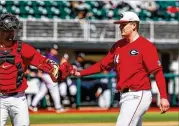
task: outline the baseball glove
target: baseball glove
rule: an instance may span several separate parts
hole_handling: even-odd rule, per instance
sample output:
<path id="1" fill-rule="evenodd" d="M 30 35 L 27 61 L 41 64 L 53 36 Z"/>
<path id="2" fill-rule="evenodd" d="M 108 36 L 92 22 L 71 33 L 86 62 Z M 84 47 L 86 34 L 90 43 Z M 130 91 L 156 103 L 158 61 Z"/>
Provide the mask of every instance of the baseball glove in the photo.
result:
<path id="1" fill-rule="evenodd" d="M 59 67 L 59 74 L 58 78 L 59 82 L 61 82 L 67 78 L 67 77 L 71 75 L 71 73 L 73 70 L 72 64 L 71 66 L 68 62 L 66 62 L 62 63 Z"/>

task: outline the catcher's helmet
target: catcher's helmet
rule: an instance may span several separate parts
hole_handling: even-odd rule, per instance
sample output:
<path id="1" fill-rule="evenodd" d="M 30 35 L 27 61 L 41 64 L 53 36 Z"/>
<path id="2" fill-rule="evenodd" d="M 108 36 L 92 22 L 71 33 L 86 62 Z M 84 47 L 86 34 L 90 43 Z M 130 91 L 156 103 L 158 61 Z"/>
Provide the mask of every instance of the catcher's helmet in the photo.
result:
<path id="1" fill-rule="evenodd" d="M 0 30 L 9 31 L 14 31 L 20 29 L 20 22 L 16 17 L 16 16 L 9 13 L 4 13 L 0 15 Z"/>

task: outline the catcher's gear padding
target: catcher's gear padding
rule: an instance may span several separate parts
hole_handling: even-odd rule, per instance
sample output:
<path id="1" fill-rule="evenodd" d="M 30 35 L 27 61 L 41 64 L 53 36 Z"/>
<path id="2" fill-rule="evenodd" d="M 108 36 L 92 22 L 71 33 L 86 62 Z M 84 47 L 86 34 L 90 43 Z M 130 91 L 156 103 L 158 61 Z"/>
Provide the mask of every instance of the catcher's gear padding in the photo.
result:
<path id="1" fill-rule="evenodd" d="M 22 64 L 23 64 L 20 51 L 21 51 L 22 42 L 20 40 L 17 47 L 12 49 L 0 51 L 0 92 L 2 92 L 11 91 L 16 89 L 22 85 L 22 83 L 24 83 L 23 79 L 24 75 L 24 69 L 25 69 Z"/>
<path id="2" fill-rule="evenodd" d="M 55 82 L 59 81 L 56 79 L 58 78 L 59 66 L 56 62 L 52 60 L 48 60 L 48 61 L 53 67 L 52 71 L 50 71 L 50 75 L 53 81 Z"/>
<path id="3" fill-rule="evenodd" d="M 59 82 L 61 82 L 69 76 L 70 76 L 72 71 L 73 71 L 73 69 L 72 65 L 71 65 L 67 62 L 65 62 L 59 66 L 59 80 L 58 78 Z"/>
<path id="4" fill-rule="evenodd" d="M 1 30 L 10 31 L 14 31 L 20 29 L 20 25 L 21 27 L 20 22 L 14 15 L 13 15 L 9 13 L 4 13 L 0 15 L 0 28 Z"/>

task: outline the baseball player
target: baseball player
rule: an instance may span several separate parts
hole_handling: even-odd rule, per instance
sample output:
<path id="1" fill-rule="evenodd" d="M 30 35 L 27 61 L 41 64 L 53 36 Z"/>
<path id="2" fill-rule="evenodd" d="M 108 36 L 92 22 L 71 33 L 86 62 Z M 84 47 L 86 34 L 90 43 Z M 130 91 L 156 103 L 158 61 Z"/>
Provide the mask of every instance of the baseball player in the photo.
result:
<path id="1" fill-rule="evenodd" d="M 27 82 L 25 76 L 24 78 L 24 74 L 26 70 L 29 65 L 32 65 L 43 71 L 48 73 L 55 82 L 59 80 L 61 81 L 67 77 L 70 73 L 72 69 L 72 67 L 66 62 L 59 66 L 53 61 L 43 56 L 31 46 L 21 41 L 15 40 L 14 39 L 15 35 L 20 28 L 20 23 L 18 19 L 13 15 L 8 13 L 4 13 L 0 15 L 0 126 L 4 126 L 7 120 L 9 115 L 13 126 L 29 126 L 30 124 L 29 118 L 28 107 L 26 99 L 24 92 L 27 87 Z"/>
<path id="2" fill-rule="evenodd" d="M 98 106 L 102 108 L 109 108 L 111 104 L 110 105 L 111 97 L 111 91 L 108 84 L 109 84 L 108 81 L 108 79 L 106 78 L 102 78 L 103 83 L 98 83 L 97 90 L 95 94 L 96 98 L 97 96 L 98 102 Z"/>
<path id="3" fill-rule="evenodd" d="M 121 92 L 120 107 L 120 113 L 116 122 L 116 126 L 142 126 L 142 117 L 150 106 L 152 99 L 151 87 L 149 75 L 154 74 L 160 94 L 160 105 L 161 113 L 165 113 L 169 108 L 169 103 L 167 97 L 166 88 L 166 84 L 162 69 L 161 63 L 160 63 L 156 48 L 153 44 L 142 36 L 140 36 L 138 32 L 140 19 L 134 12 L 125 12 L 121 14 L 121 19 L 113 24 L 120 24 L 119 28 L 121 32 L 123 38 L 115 43 L 109 51 L 107 55 L 100 61 L 92 66 L 79 72 L 75 71 L 74 75 L 78 77 L 84 76 L 101 72 L 105 70 L 109 71 L 113 68 L 115 68 L 117 75 L 117 82 L 116 89 Z"/>
<path id="4" fill-rule="evenodd" d="M 54 102 L 54 105 L 57 113 L 62 112 L 64 112 L 64 110 L 61 104 L 60 98 L 59 87 L 58 89 L 58 84 L 57 82 L 53 82 L 48 73 L 43 73 L 41 77 L 43 82 L 42 82 L 38 93 L 37 93 L 32 101 L 32 106 L 28 108 L 32 111 L 36 111 L 38 110 L 37 106 L 40 100 L 47 94 L 48 90 L 51 95 Z M 54 44 L 50 50 L 50 51 L 46 56 L 47 58 L 52 60 L 59 64 L 59 61 L 57 57 L 56 56 L 58 53 L 58 45 Z"/>
<path id="5" fill-rule="evenodd" d="M 27 81 L 28 88 L 25 90 L 25 92 L 29 108 L 31 106 L 32 98 L 39 92 L 39 88 L 41 83 L 41 79 L 38 77 L 38 73 L 40 72 L 42 71 L 40 71 L 35 67 L 30 65 L 26 71 L 25 74 Z"/>
<path id="6" fill-rule="evenodd" d="M 67 79 L 61 83 L 59 85 L 60 95 L 62 98 L 62 103 L 71 105 L 72 107 L 76 107 L 76 103 L 75 98 L 77 93 L 77 89 L 76 85 L 72 83 L 72 79 L 69 77 L 67 77 Z M 69 56 L 66 52 L 61 59 L 60 62 L 60 64 L 63 63 L 63 60 L 69 61 Z"/>
<path id="7" fill-rule="evenodd" d="M 175 93 L 173 94 L 177 95 L 177 96 L 179 100 L 179 78 L 177 77 L 176 76 L 175 80 L 171 81 L 173 80 L 171 80 L 169 83 L 169 90 L 170 88 L 169 93 L 171 94 Z M 172 74 L 179 75 L 179 56 L 177 57 L 175 57 L 177 58 L 173 60 L 170 66 L 170 70 L 174 73 Z M 173 81 L 175 81 L 175 85 L 176 83 L 175 88 L 175 92 L 172 91 L 174 91 L 173 87 L 174 89 L 174 83 L 173 85 L 174 82 Z"/>

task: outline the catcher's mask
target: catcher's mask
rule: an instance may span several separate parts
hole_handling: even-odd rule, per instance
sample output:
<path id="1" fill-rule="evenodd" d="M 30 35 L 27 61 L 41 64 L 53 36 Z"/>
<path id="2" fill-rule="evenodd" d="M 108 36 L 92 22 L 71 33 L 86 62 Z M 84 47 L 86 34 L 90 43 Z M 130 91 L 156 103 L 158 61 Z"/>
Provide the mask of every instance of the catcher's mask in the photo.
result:
<path id="1" fill-rule="evenodd" d="M 21 27 L 20 28 L 21 24 L 20 26 L 20 22 L 16 17 L 16 16 L 9 13 L 2 13 L 4 14 L 0 14 L 0 31 L 3 32 L 8 32 L 9 34 L 8 40 L 9 38 L 9 40 L 13 40 L 18 31 Z"/>

